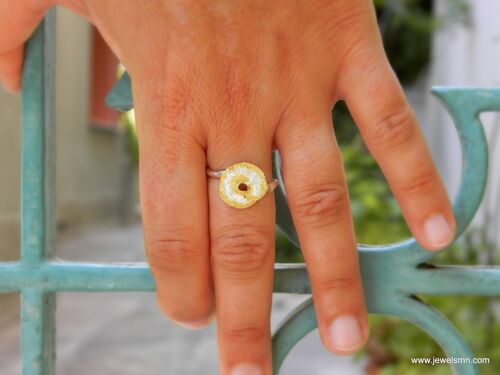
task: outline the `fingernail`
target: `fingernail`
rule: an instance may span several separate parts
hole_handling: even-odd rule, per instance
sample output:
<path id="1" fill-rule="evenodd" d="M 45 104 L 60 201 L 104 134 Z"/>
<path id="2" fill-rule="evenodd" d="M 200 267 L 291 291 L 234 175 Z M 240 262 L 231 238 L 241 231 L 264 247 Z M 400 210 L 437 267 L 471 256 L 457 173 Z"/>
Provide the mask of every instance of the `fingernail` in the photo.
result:
<path id="1" fill-rule="evenodd" d="M 209 319 L 203 319 L 195 321 L 189 322 L 178 322 L 178 324 L 186 328 L 195 330 L 196 329 L 204 328 L 205 327 L 210 324 L 211 318 L 207 318 Z"/>
<path id="2" fill-rule="evenodd" d="M 453 237 L 453 233 L 452 229 L 443 215 L 439 214 L 428 218 L 424 224 L 424 232 L 426 239 L 433 248 L 441 248 L 446 246 L 452 241 Z"/>
<path id="3" fill-rule="evenodd" d="M 247 363 L 243 363 L 236 366 L 231 370 L 230 375 L 261 375 L 263 374 L 263 370 L 258 366 L 254 364 Z"/>
<path id="4" fill-rule="evenodd" d="M 363 338 L 360 326 L 357 320 L 354 316 L 349 316 L 341 316 L 335 319 L 330 325 L 329 330 L 330 340 L 335 349 L 342 351 L 351 351 L 359 347 L 363 343 Z"/>

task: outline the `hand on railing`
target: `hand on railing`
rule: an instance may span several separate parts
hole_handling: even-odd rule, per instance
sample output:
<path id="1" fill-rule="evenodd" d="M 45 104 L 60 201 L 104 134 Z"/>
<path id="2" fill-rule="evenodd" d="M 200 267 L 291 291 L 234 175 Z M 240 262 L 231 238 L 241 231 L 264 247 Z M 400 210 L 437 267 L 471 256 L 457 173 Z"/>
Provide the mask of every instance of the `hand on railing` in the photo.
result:
<path id="1" fill-rule="evenodd" d="M 193 328 L 207 324 L 216 304 L 222 373 L 270 373 L 271 367 L 269 316 L 273 281 L 274 203 L 270 192 L 273 188 L 271 155 L 273 148 L 279 149 L 288 202 L 307 263 L 322 337 L 329 350 L 348 354 L 360 348 L 369 336 L 354 233 L 342 163 L 332 130 L 331 107 L 339 99 L 345 99 L 367 144 L 383 170 L 416 239 L 426 248 L 437 250 L 453 241 L 455 223 L 451 206 L 411 110 L 383 52 L 371 0 L 275 2 L 261 1 L 246 2 L 153 0 L 146 2 L 70 0 L 59 2 L 93 21 L 132 76 L 140 150 L 141 199 L 147 251 L 161 308 L 171 319 Z M 26 35 L 11 28 L 13 43 L 6 39 L 5 45 L 18 50 Z M 27 35 L 44 7 L 24 16 Z M 206 178 L 206 168 L 221 181 Z M 29 8 L 31 1 L 18 2 Z"/>

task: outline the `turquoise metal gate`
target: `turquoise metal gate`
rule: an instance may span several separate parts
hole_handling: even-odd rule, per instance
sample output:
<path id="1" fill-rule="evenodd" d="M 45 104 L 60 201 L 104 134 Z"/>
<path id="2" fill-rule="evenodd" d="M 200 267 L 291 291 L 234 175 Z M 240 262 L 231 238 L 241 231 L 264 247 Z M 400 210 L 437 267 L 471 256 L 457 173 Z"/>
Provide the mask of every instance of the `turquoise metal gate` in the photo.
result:
<path id="1" fill-rule="evenodd" d="M 68 262 L 54 257 L 54 179 L 55 173 L 54 148 L 54 14 L 50 13 L 28 43 L 23 78 L 22 137 L 22 181 L 21 258 L 19 262 L 0 263 L 0 292 L 21 292 L 21 336 L 23 371 L 25 375 L 54 375 L 55 351 L 55 321 L 56 291 L 154 291 L 155 287 L 147 264 L 103 264 Z M 415 324 L 435 339 L 449 357 L 471 358 L 470 363 L 452 364 L 459 375 L 477 374 L 478 370 L 472 361 L 473 355 L 464 340 L 444 316 L 419 300 L 415 295 L 455 295 L 462 294 L 492 296 L 500 296 L 500 269 L 496 267 L 472 267 L 432 266 L 428 264 L 433 255 L 419 247 L 413 238 L 399 243 L 382 246 L 359 246 L 363 281 L 369 312 L 395 316 Z M 454 209 L 458 224 L 457 239 L 470 223 L 480 203 L 486 182 L 488 157 L 487 146 L 479 116 L 483 111 L 500 111 L 500 88 L 475 88 L 441 87 L 433 90 L 453 117 L 462 143 L 463 168 L 460 189 L 454 200 Z M 274 372 L 278 373 L 283 361 L 293 346 L 317 326 L 312 300 L 309 299 L 294 310 L 276 331 L 273 338 L 273 354 Z M 310 286 L 304 265 L 276 264 L 274 293 L 310 294 Z M 278 189 L 276 196 L 278 225 L 297 246 L 298 242 L 289 213 L 283 189 Z M 110 104 L 123 110 L 133 107 L 129 76 L 124 76 L 107 99 Z M 275 175 L 280 176 L 279 157 L 275 156 Z"/>

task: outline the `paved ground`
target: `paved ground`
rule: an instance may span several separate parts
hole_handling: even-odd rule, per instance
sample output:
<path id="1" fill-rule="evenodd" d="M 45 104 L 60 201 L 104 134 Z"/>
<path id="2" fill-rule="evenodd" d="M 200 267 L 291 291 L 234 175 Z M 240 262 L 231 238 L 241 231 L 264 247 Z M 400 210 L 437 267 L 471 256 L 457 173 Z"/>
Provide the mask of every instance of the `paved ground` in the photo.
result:
<path id="1" fill-rule="evenodd" d="M 153 293 L 61 293 L 58 297 L 57 324 L 57 344 L 58 348 L 57 375 L 116 375 L 206 375 L 217 374 L 217 367 L 214 324 L 202 331 L 190 331 L 179 327 L 167 321 L 157 310 Z M 81 232 L 63 235 L 59 245 L 59 256 L 70 260 L 107 261 L 144 261 L 141 228 L 137 225 L 125 228 L 117 228 L 106 224 L 97 228 L 87 229 Z M 322 347 L 318 335 L 314 332 L 297 345 L 285 363 L 281 374 L 288 375 L 325 375 L 330 374 L 353 375 L 363 374 L 362 365 L 351 358 L 330 355 Z M 19 355 L 18 319 L 14 319 L 10 325 L 0 330 L 0 375 L 21 375 Z M 273 327 L 295 306 L 302 301 L 303 297 L 280 295 L 275 297 L 272 317 Z"/>

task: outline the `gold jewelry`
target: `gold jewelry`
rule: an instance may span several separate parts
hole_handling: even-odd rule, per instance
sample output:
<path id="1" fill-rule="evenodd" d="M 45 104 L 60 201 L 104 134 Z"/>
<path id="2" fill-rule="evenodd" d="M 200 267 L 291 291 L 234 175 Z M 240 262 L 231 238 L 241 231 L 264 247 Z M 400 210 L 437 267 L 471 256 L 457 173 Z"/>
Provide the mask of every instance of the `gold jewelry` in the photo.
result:
<path id="1" fill-rule="evenodd" d="M 268 192 L 275 190 L 278 185 L 278 180 L 274 179 L 268 183 L 262 170 L 253 164 L 244 162 L 233 165 L 224 170 L 218 171 L 213 171 L 207 167 L 206 174 L 211 177 L 220 178 L 219 187 L 219 195 L 225 203 L 232 207 L 240 209 L 250 207 L 263 197 Z"/>

